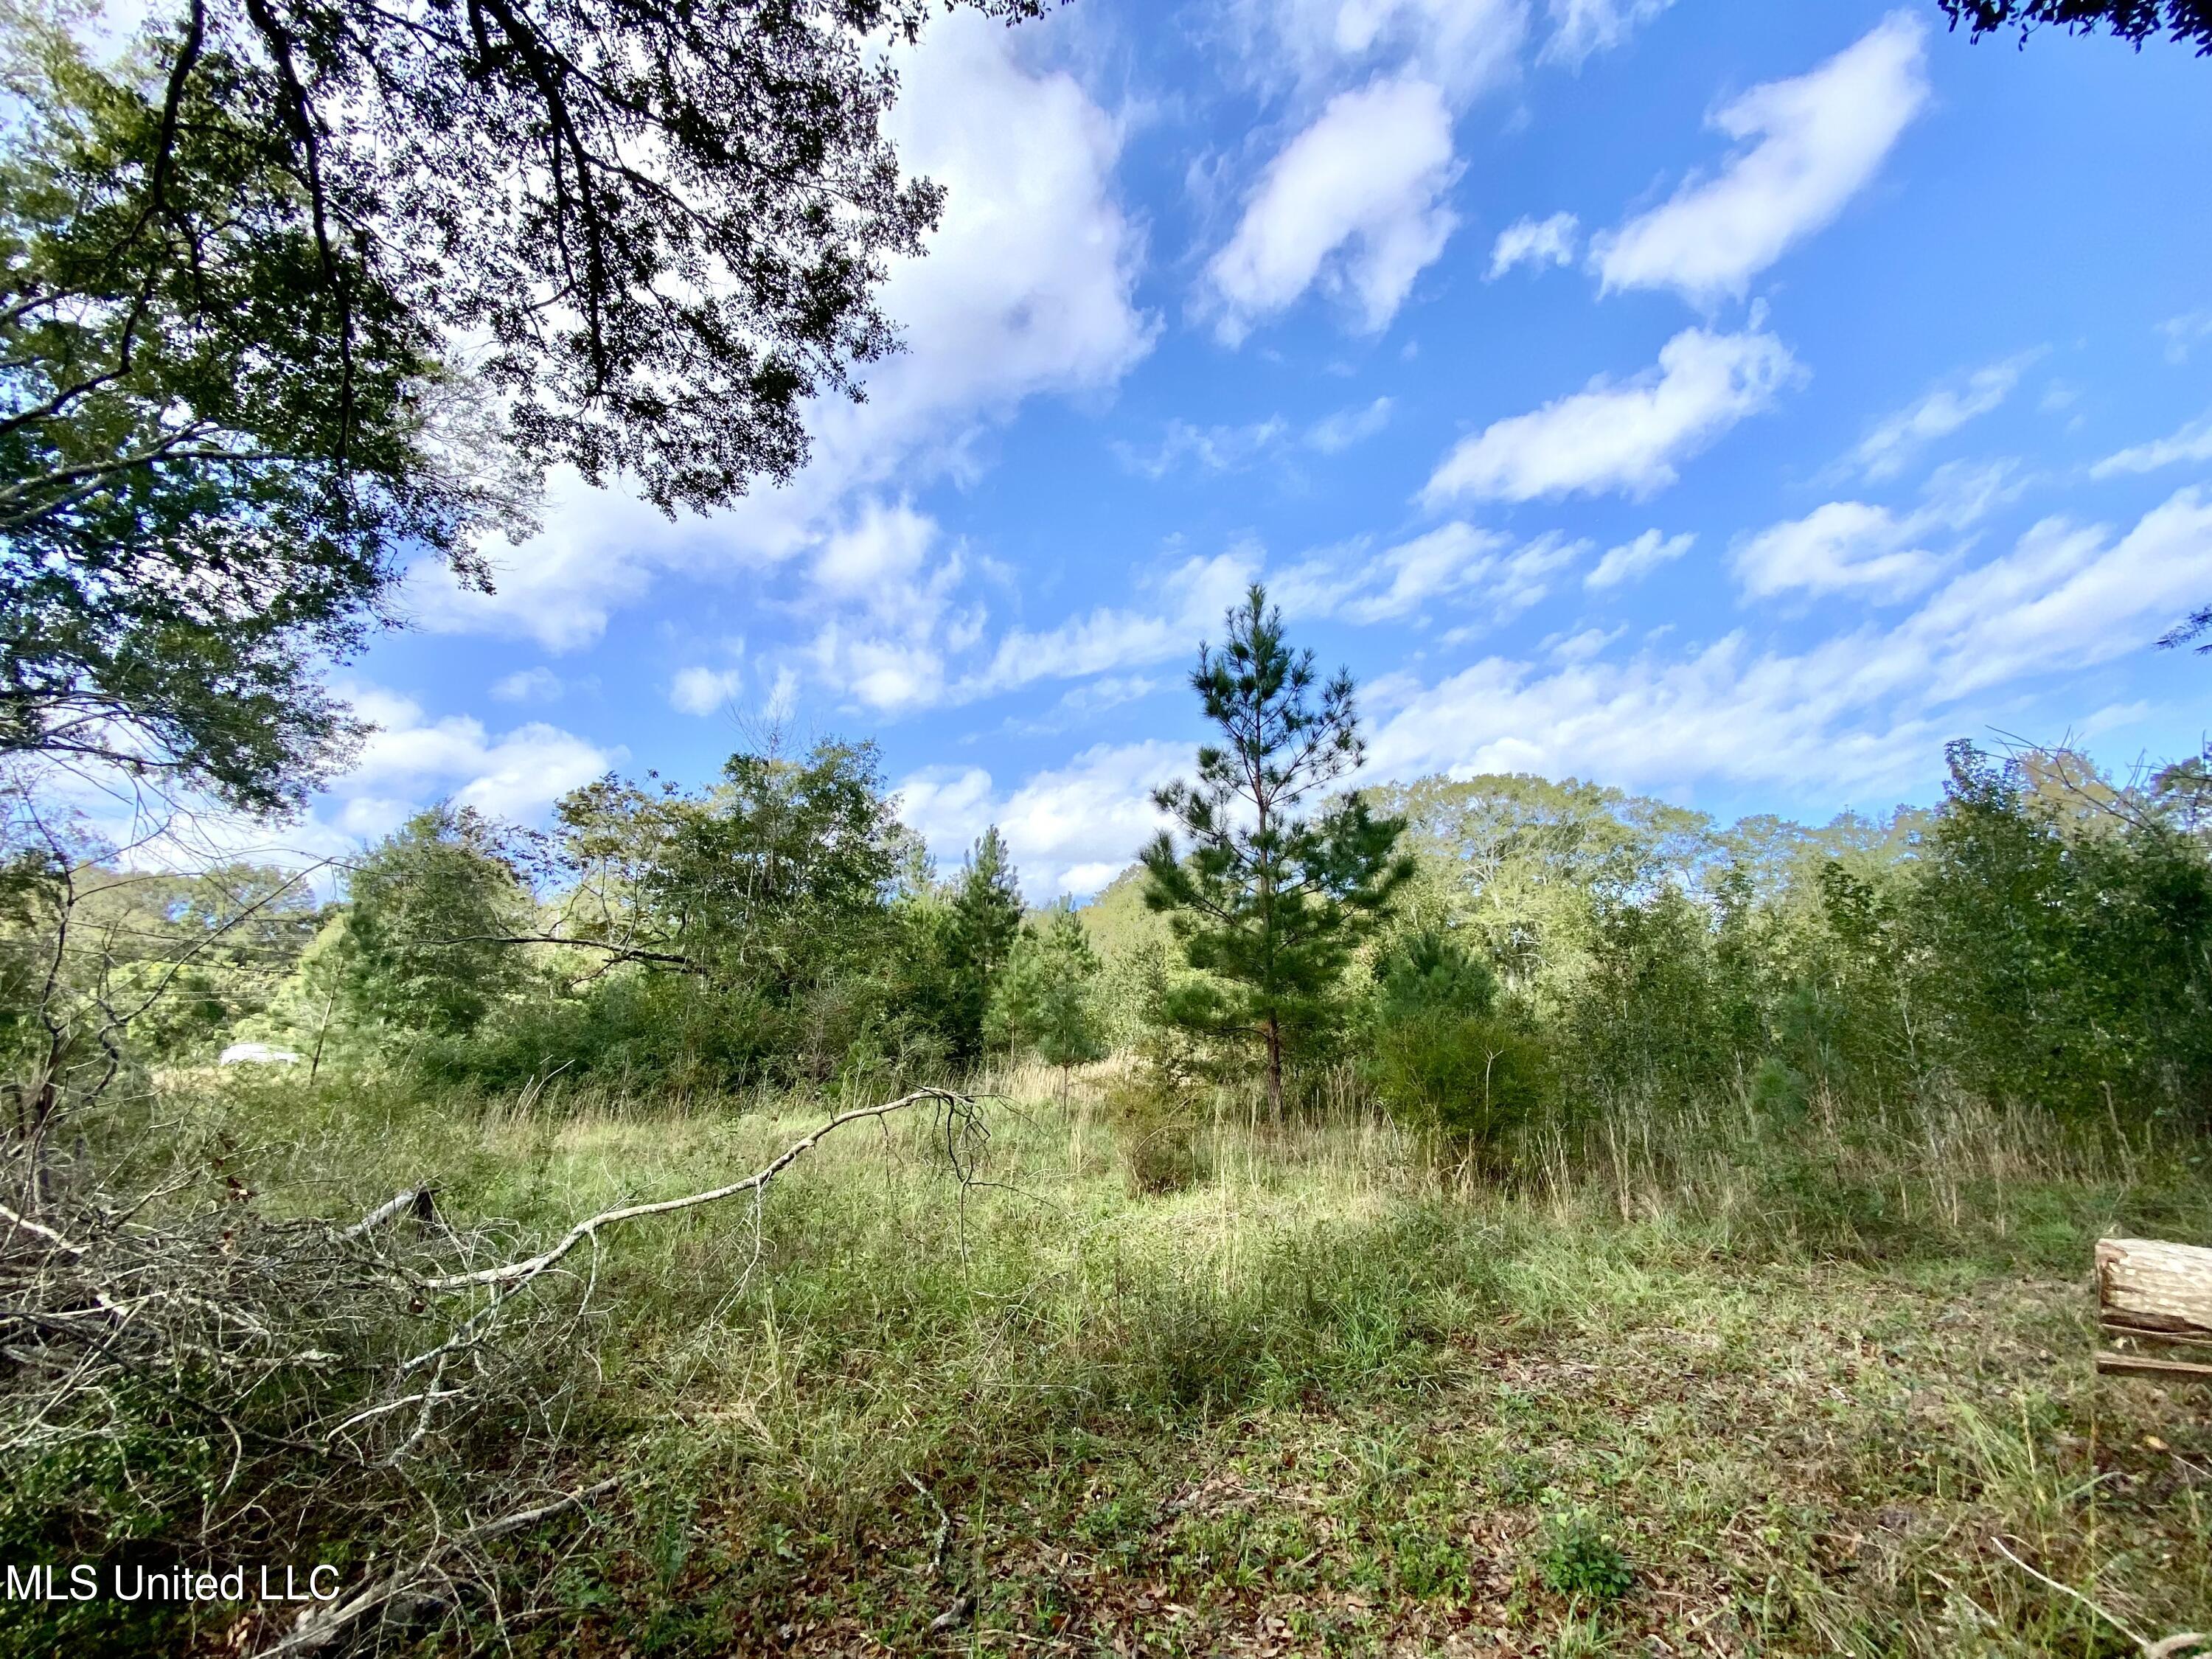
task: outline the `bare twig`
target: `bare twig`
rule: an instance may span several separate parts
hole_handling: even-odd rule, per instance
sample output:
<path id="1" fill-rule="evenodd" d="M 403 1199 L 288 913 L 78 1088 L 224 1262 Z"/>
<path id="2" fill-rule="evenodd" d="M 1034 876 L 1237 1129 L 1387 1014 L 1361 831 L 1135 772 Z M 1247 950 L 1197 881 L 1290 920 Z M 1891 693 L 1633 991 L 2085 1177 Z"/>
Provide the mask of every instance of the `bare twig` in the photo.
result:
<path id="1" fill-rule="evenodd" d="M 2212 1638 L 2197 1632 L 2178 1633 L 2154 1640 L 2142 1636 L 2115 1614 L 2083 1593 L 2039 1571 L 2007 1548 L 2002 1538 L 1991 1537 L 1992 1547 L 2008 1561 L 2041 1583 L 2075 1601 L 2134 1643 L 2145 1659 L 2174 1659 L 2191 1648 L 2212 1644 Z"/>
<path id="2" fill-rule="evenodd" d="M 280 1655 L 314 1651 L 330 1646 L 361 1620 L 409 1594 L 435 1571 L 441 1559 L 466 1548 L 521 1531 L 591 1503 L 617 1488 L 619 1479 L 611 1478 L 563 1494 L 550 1502 L 513 1512 L 446 1538 L 428 1554 L 368 1586 L 347 1601 L 315 1613 L 264 1652 L 270 1659 Z"/>

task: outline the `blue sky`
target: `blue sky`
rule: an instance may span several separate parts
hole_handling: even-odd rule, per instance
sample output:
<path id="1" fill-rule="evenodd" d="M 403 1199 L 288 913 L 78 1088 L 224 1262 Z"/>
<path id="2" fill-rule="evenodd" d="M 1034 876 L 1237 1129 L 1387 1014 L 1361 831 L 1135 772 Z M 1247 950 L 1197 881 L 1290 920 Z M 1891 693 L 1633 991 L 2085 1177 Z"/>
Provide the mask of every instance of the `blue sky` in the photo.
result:
<path id="1" fill-rule="evenodd" d="M 896 270 L 885 297 L 910 349 L 872 374 L 868 404 L 817 410 L 816 459 L 798 479 L 709 520 L 669 523 L 622 494 L 555 479 L 540 537 L 495 550 L 501 591 L 479 600 L 420 570 L 406 594 L 415 628 L 382 639 L 344 681 L 380 735 L 317 806 L 308 837 L 333 844 L 382 833 L 411 806 L 448 795 L 531 821 L 561 792 L 610 767 L 703 781 L 761 720 L 878 740 L 913 821 L 948 861 L 989 821 L 1003 824 L 1032 894 L 1096 889 L 1151 829 L 1146 790 L 1185 764 L 1200 726 L 1185 678 L 1197 642 L 1249 580 L 1267 580 L 1303 640 L 1361 680 L 1376 778 L 1503 769 L 1595 778 L 1717 811 L 1817 816 L 1934 798 L 1948 738 L 2072 735 L 2117 765 L 2197 746 L 2212 663 L 2149 645 L 2212 591 L 2212 70 L 2179 51 L 2049 36 L 1970 45 L 1931 7 L 1550 0 L 1362 0 L 1140 8 L 1083 0 L 1018 31 L 956 16 L 906 58 L 897 138 L 951 195 L 931 258 Z"/>

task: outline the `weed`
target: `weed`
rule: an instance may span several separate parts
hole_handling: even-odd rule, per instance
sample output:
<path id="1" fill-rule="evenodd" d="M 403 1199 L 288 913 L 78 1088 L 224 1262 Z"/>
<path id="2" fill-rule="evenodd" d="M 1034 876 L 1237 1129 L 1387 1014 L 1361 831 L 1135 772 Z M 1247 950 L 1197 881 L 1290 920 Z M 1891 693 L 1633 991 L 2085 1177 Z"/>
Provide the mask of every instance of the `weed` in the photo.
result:
<path id="1" fill-rule="evenodd" d="M 1636 1577 L 1626 1557 L 1612 1534 L 1588 1511 L 1576 1508 L 1547 1517 L 1545 1542 L 1538 1558 L 1538 1570 L 1545 1583 L 1555 1592 L 1573 1601 L 1585 1601 L 1601 1607 L 1620 1601 L 1632 1588 Z"/>

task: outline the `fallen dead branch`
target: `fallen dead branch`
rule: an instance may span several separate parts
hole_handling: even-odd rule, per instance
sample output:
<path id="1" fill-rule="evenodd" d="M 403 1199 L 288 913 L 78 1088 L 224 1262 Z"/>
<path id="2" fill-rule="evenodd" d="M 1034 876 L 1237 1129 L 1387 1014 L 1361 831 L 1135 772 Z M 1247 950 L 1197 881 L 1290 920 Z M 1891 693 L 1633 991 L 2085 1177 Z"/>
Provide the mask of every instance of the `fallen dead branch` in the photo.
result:
<path id="1" fill-rule="evenodd" d="M 217 1169 L 190 1170 L 153 1204 L 81 1187 L 46 1198 L 23 1141 L 0 1144 L 0 1461 L 37 1461 L 78 1444 L 151 1431 L 179 1444 L 206 1443 L 207 1496 L 179 1506 L 198 1519 L 193 1535 L 170 1540 L 187 1554 L 227 1547 L 228 1529 L 289 1513 L 295 1526 L 376 1534 L 391 1571 L 344 1601 L 275 1639 L 271 1652 L 298 1653 L 364 1638 L 377 1620 L 455 1604 L 492 1582 L 480 1547 L 589 1502 L 612 1487 L 607 1481 L 455 1532 L 439 1520 L 459 1508 L 483 1510 L 491 1480 L 508 1490 L 575 1463 L 561 1437 L 591 1297 L 581 1274 L 572 1294 L 548 1294 L 564 1261 L 622 1224 L 749 1198 L 757 1236 L 765 1196 L 779 1176 L 842 1127 L 927 1106 L 939 1114 L 939 1150 L 964 1183 L 986 1133 L 969 1095 L 923 1087 L 884 1102 L 838 1111 L 740 1178 L 678 1198 L 615 1206 L 574 1223 L 544 1249 L 510 1261 L 514 1247 L 485 1227 L 463 1226 L 438 1212 L 427 1183 L 403 1189 L 349 1223 L 268 1219 L 240 1182 Z M 464 1432 L 471 1422 L 531 1423 L 530 1468 L 472 1468 Z"/>
<path id="2" fill-rule="evenodd" d="M 473 1547 L 520 1532 L 582 1507 L 617 1489 L 620 1480 L 610 1479 L 564 1494 L 550 1502 L 518 1510 L 442 1539 L 434 1548 L 344 1601 L 305 1616 L 294 1629 L 263 1652 L 270 1656 L 320 1650 L 337 1644 L 362 1620 L 396 1602 L 409 1602 L 419 1607 L 427 1601 L 443 1603 L 450 1595 L 452 1581 L 448 1576 L 441 1588 L 425 1591 L 425 1586 L 437 1577 L 441 1559 Z"/>
<path id="3" fill-rule="evenodd" d="M 535 1256 L 493 1267 L 424 1280 L 423 1289 L 445 1292 L 479 1285 L 497 1287 L 508 1293 L 555 1266 L 586 1239 L 596 1239 L 599 1230 L 629 1220 L 683 1211 L 725 1200 L 745 1193 L 762 1194 L 774 1178 L 835 1130 L 850 1122 L 883 1118 L 925 1101 L 941 1103 L 952 1111 L 972 1110 L 972 1097 L 945 1090 L 925 1086 L 887 1103 L 849 1109 L 838 1115 L 787 1148 L 768 1164 L 738 1182 L 679 1198 L 608 1209 L 575 1224 L 550 1249 Z"/>

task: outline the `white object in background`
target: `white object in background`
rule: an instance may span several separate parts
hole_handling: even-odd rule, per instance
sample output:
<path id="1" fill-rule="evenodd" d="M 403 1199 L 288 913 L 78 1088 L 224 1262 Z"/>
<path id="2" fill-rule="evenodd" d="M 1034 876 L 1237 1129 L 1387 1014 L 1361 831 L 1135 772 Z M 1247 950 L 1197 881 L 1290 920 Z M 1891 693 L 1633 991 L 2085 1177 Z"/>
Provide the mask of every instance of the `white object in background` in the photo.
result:
<path id="1" fill-rule="evenodd" d="M 300 1062 L 304 1057 L 296 1053 L 258 1042 L 233 1043 L 222 1050 L 218 1057 L 218 1064 L 223 1066 L 240 1064 L 293 1064 Z"/>

